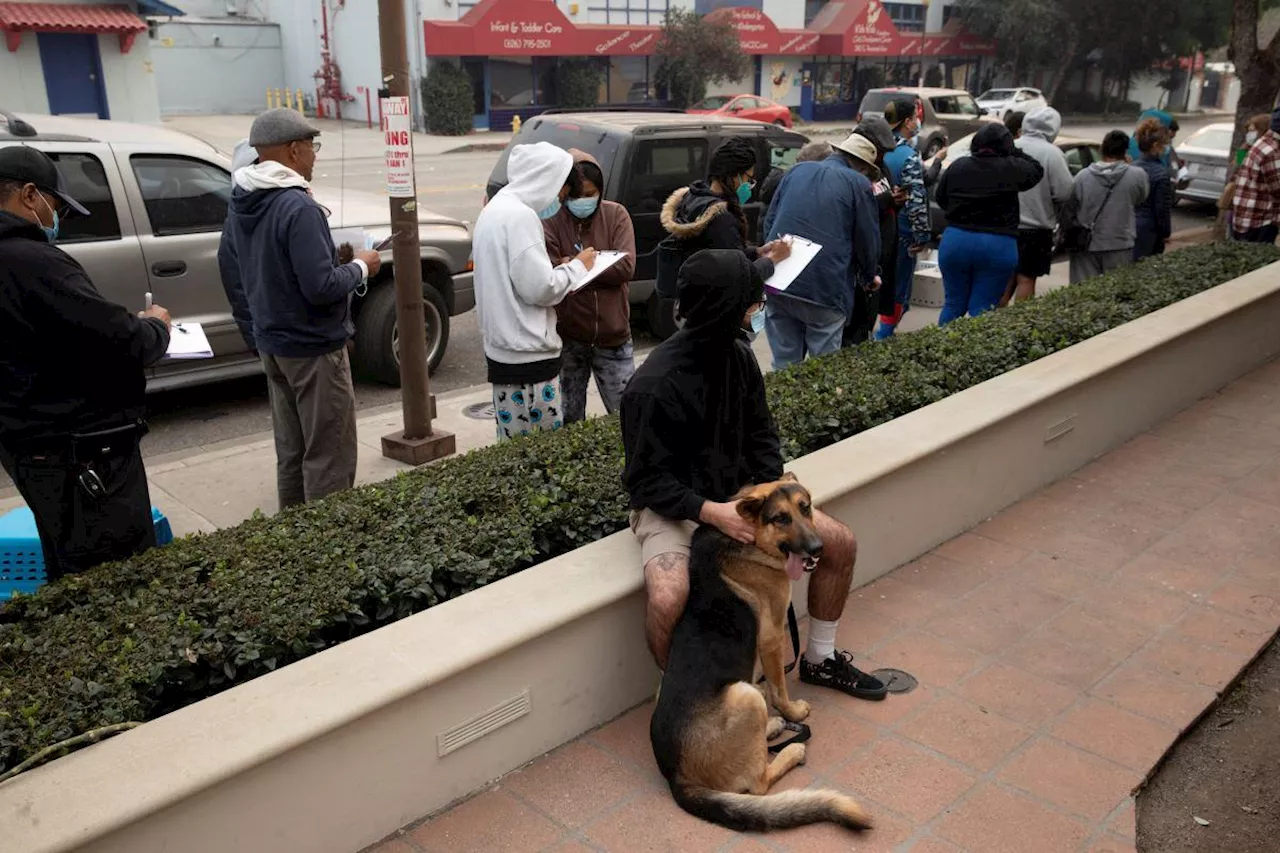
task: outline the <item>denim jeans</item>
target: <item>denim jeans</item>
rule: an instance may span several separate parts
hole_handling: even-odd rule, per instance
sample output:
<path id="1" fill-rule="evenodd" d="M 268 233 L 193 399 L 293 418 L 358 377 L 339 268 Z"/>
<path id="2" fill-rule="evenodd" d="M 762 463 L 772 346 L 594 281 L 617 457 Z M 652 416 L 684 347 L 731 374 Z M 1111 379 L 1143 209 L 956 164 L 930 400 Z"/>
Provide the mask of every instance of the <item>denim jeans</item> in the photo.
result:
<path id="1" fill-rule="evenodd" d="M 611 414 L 618 410 L 623 390 L 635 371 L 633 344 L 629 341 L 618 347 L 604 347 L 594 346 L 565 338 L 563 342 L 563 357 L 560 376 L 563 400 L 564 424 L 585 420 L 589 381 L 594 374 L 598 391 L 607 411 Z"/>
<path id="2" fill-rule="evenodd" d="M 840 350 L 847 317 L 841 310 L 778 294 L 770 296 L 766 306 L 766 332 L 772 354 L 772 365 L 775 370 L 803 361 L 808 356 L 813 358 Z"/>
<path id="3" fill-rule="evenodd" d="M 997 305 L 1016 269 L 1018 262 L 1018 245 L 1015 237 L 967 230 L 952 225 L 944 232 L 939 251 L 939 265 L 943 280 L 945 297 L 938 325 L 944 325 L 966 314 L 976 316 L 992 309 Z"/>

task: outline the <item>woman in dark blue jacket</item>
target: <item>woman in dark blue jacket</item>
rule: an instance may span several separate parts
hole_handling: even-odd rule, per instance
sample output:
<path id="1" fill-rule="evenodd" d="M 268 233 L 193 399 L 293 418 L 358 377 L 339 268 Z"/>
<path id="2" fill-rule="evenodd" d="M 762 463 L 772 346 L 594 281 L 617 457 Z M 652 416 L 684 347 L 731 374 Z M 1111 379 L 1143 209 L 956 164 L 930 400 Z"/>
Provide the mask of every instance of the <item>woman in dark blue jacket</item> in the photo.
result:
<path id="1" fill-rule="evenodd" d="M 1134 135 L 1142 158 L 1135 164 L 1147 174 L 1150 190 L 1146 200 L 1135 207 L 1136 239 L 1132 255 L 1135 261 L 1153 255 L 1163 254 L 1166 241 L 1171 234 L 1172 214 L 1174 195 L 1169 169 L 1165 164 L 1164 157 L 1170 141 L 1169 131 L 1155 118 L 1147 118 L 1140 123 Z"/>

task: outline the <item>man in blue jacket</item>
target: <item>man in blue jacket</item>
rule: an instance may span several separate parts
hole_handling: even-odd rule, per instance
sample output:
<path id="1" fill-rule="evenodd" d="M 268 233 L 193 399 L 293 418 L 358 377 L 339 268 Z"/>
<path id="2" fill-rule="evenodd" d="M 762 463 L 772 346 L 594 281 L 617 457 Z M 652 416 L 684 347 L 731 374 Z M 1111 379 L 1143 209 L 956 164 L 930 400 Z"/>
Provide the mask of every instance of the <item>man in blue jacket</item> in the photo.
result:
<path id="1" fill-rule="evenodd" d="M 379 254 L 363 248 L 352 263 L 339 265 L 324 209 L 311 197 L 309 185 L 315 163 L 319 131 L 294 110 L 274 109 L 256 117 L 248 141 L 258 154 L 257 163 L 235 170 L 229 215 L 219 250 L 220 270 L 239 323 L 248 322 L 268 379 L 277 457 L 278 496 L 281 509 L 313 500 L 354 485 L 357 456 L 355 400 L 346 344 L 354 332 L 350 311 L 351 294 L 380 269 Z"/>
<path id="2" fill-rule="evenodd" d="M 822 356 L 840 349 L 845 325 L 853 312 L 855 288 L 876 289 L 880 243 L 879 216 L 871 181 L 879 178 L 876 146 L 864 137 L 852 133 L 845 141 L 834 146 L 832 155 L 821 161 L 796 163 L 782 179 L 766 217 L 766 229 L 770 242 L 784 235 L 803 236 L 824 248 L 783 293 L 770 291 L 766 311 L 766 328 L 775 370 L 804 360 L 806 356 Z"/>

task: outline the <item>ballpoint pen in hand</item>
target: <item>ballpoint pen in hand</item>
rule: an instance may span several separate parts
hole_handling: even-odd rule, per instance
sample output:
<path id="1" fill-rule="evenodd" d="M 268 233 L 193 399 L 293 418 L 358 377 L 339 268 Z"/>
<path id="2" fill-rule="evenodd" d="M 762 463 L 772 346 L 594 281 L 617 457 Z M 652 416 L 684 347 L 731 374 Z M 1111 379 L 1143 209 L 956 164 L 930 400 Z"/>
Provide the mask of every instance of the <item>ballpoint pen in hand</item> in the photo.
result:
<path id="1" fill-rule="evenodd" d="M 145 310 L 150 310 L 153 306 L 153 294 L 150 292 L 145 292 L 145 304 L 144 306 Z"/>

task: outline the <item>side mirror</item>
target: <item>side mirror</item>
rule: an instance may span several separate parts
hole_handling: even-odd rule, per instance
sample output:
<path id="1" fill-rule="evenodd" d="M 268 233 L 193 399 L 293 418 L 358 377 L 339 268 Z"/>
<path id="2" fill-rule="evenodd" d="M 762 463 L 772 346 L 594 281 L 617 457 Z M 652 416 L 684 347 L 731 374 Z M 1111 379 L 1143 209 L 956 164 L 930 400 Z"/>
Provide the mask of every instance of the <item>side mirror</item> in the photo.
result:
<path id="1" fill-rule="evenodd" d="M 986 108 L 979 108 L 979 115 L 984 116 L 988 115 L 990 111 Z"/>
<path id="2" fill-rule="evenodd" d="M 744 109 L 741 105 L 735 104 L 730 109 L 731 112 L 736 113 L 740 112 Z"/>

